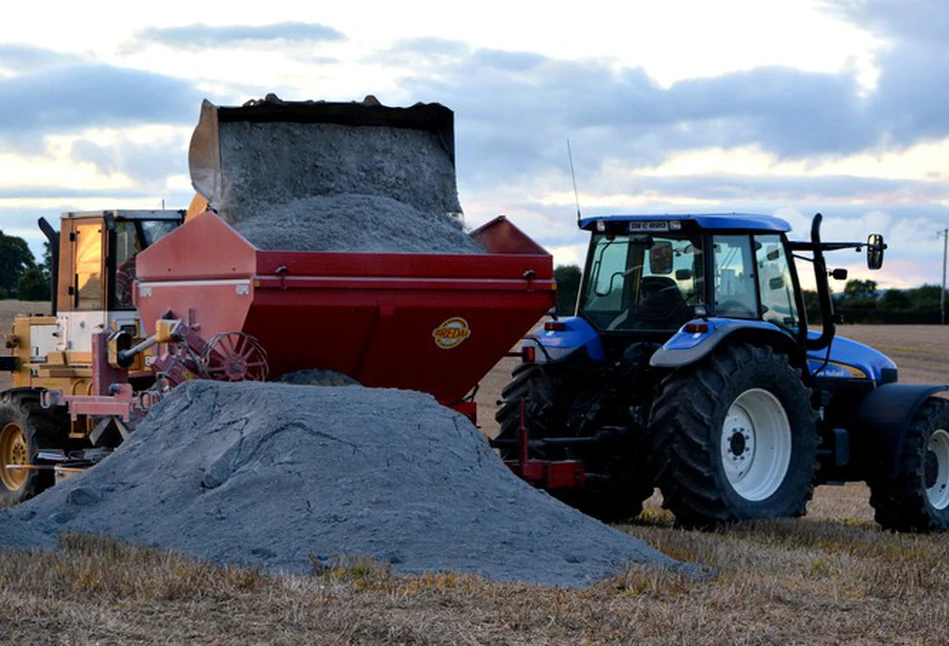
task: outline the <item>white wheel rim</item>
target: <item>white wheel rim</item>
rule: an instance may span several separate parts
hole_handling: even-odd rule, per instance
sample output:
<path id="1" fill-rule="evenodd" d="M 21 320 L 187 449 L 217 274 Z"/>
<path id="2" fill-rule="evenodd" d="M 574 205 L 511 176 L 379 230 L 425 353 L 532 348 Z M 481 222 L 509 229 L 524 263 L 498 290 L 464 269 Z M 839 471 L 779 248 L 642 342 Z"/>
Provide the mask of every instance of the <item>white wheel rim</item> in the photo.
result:
<path id="1" fill-rule="evenodd" d="M 785 479 L 790 464 L 792 437 L 790 424 L 782 404 L 774 395 L 764 389 L 749 389 L 735 399 L 728 411 L 721 430 L 721 456 L 723 469 L 729 483 L 738 495 L 749 501 L 758 501 L 766 499 L 777 491 Z M 949 433 L 946 448 L 949 452 Z"/>
<path id="2" fill-rule="evenodd" d="M 942 429 L 937 429 L 932 434 L 928 442 L 924 464 L 925 468 L 926 494 L 929 501 L 933 508 L 940 510 L 949 507 L 949 431 Z"/>

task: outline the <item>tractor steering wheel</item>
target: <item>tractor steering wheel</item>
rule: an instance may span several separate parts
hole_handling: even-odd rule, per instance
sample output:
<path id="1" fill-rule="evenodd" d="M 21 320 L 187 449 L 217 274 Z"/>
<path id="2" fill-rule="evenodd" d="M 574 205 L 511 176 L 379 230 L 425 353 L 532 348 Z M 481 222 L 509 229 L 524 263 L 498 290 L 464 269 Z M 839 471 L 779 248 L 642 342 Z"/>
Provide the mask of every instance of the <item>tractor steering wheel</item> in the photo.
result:
<path id="1" fill-rule="evenodd" d="M 715 312 L 717 316 L 755 319 L 757 316 L 748 306 L 741 302 L 736 300 L 730 300 L 716 305 Z"/>

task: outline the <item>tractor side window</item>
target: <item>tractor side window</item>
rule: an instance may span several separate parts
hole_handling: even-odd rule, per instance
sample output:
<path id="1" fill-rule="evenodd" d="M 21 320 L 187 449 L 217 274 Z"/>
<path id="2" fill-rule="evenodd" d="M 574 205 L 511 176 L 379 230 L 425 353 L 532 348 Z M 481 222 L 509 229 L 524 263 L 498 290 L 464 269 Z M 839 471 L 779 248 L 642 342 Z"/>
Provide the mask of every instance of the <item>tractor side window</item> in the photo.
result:
<path id="1" fill-rule="evenodd" d="M 763 313 L 763 319 L 786 329 L 797 331 L 799 324 L 798 315 L 794 298 L 794 290 L 788 260 L 780 236 L 774 235 L 755 236 L 758 247 L 756 253 L 757 273 Z"/>
<path id="2" fill-rule="evenodd" d="M 721 317 L 754 319 L 758 318 L 755 285 L 754 261 L 751 250 L 751 238 L 747 236 L 733 236 L 723 235 L 714 237 L 715 294 L 715 314 Z"/>
<path id="3" fill-rule="evenodd" d="M 592 275 L 591 288 L 587 290 L 584 307 L 587 312 L 616 312 L 622 309 L 624 289 L 627 278 L 627 258 L 630 248 L 627 241 L 603 237 L 598 240 L 592 259 L 592 265 L 590 269 Z"/>
<path id="4" fill-rule="evenodd" d="M 116 222 L 115 239 L 115 248 L 113 253 L 115 264 L 115 286 L 112 307 L 109 309 L 122 310 L 130 310 L 135 308 L 132 299 L 133 284 L 136 275 L 135 258 L 141 249 L 134 222 L 128 221 Z"/>
<path id="5" fill-rule="evenodd" d="M 76 310 L 100 310 L 104 308 L 103 298 L 104 294 L 102 240 L 102 229 L 100 224 L 80 224 L 75 228 L 76 254 L 75 268 Z"/>

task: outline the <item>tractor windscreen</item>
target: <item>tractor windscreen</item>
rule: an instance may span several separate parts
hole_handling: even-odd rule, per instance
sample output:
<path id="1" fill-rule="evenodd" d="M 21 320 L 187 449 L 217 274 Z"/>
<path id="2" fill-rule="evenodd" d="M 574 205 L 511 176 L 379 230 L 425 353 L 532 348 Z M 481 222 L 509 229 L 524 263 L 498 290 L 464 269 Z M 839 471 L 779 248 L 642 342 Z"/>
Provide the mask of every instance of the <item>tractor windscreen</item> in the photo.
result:
<path id="1" fill-rule="evenodd" d="M 601 330 L 675 330 L 694 317 L 694 306 L 703 302 L 703 268 L 701 238 L 683 233 L 617 235 L 595 234 L 591 246 L 582 289 L 579 312 Z"/>

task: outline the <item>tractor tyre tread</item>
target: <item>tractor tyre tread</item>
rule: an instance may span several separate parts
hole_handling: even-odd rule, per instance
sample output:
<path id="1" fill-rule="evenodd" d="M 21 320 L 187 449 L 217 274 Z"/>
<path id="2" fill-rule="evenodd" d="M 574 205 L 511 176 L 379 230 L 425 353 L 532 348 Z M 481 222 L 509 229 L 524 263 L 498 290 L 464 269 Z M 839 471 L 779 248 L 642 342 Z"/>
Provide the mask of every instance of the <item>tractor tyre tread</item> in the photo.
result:
<path id="1" fill-rule="evenodd" d="M 929 437 L 936 428 L 949 429 L 949 402 L 936 398 L 930 398 L 917 409 L 906 432 L 895 474 L 872 478 L 868 482 L 871 492 L 870 503 L 875 512 L 875 521 L 887 530 L 920 533 L 931 532 L 944 532 L 949 530 L 949 508 L 937 510 L 928 501 L 924 481 L 924 462 Z"/>
<path id="2" fill-rule="evenodd" d="M 811 391 L 801 380 L 801 371 L 790 364 L 787 355 L 773 351 L 770 347 L 737 343 L 721 346 L 700 362 L 666 377 L 660 384 L 660 392 L 650 414 L 649 437 L 654 479 L 664 498 L 663 506 L 673 511 L 678 525 L 689 527 L 711 527 L 731 522 L 769 518 L 803 516 L 814 491 L 814 477 L 818 468 L 816 414 L 811 403 Z M 763 501 L 747 501 L 731 488 L 721 466 L 721 426 L 731 404 L 745 389 L 763 387 L 780 400 L 791 425 L 791 458 L 785 478 L 774 493 Z"/>
<path id="3" fill-rule="evenodd" d="M 29 447 L 31 463 L 35 463 L 37 451 L 42 448 L 53 448 L 64 444 L 68 420 L 60 408 L 44 409 L 40 404 L 40 391 L 35 389 L 16 389 L 0 393 L 0 427 L 13 420 L 20 428 Z M 30 471 L 24 486 L 14 491 L 0 484 L 0 507 L 10 507 L 32 497 L 55 484 L 53 471 L 43 470 L 41 471 Z"/>

